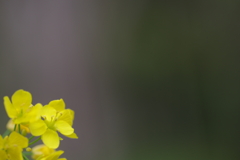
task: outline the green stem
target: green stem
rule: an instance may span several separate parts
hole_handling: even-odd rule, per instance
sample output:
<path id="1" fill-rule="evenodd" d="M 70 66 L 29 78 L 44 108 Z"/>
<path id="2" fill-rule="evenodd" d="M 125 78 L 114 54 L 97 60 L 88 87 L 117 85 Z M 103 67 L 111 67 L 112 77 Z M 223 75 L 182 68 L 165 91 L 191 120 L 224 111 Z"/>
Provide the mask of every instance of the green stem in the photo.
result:
<path id="1" fill-rule="evenodd" d="M 17 125 L 16 123 L 14 126 L 14 131 L 16 131 Z"/>
<path id="2" fill-rule="evenodd" d="M 20 124 L 18 124 L 18 128 L 20 135 L 21 133 L 21 131 Z"/>
<path id="3" fill-rule="evenodd" d="M 29 143 L 28 147 L 29 146 L 36 143 L 37 142 L 42 138 L 40 137 L 38 138 L 32 142 L 30 143 Z"/>
<path id="4" fill-rule="evenodd" d="M 30 151 L 23 151 L 22 154 L 26 156 L 31 156 L 32 154 L 32 152 Z"/>
<path id="5" fill-rule="evenodd" d="M 29 160 L 24 154 L 23 155 L 24 160 Z"/>
<path id="6" fill-rule="evenodd" d="M 33 139 L 35 137 L 33 136 L 32 135 L 29 139 L 29 141 Z"/>

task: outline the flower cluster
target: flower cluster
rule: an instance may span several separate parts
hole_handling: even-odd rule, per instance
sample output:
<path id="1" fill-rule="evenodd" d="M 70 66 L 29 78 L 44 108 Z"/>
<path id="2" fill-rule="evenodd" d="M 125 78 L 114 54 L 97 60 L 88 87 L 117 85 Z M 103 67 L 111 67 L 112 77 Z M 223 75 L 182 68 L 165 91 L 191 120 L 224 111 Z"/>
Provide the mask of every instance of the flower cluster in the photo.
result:
<path id="1" fill-rule="evenodd" d="M 15 92 L 12 96 L 11 99 L 6 96 L 3 98 L 4 102 L 4 106 L 7 113 L 10 119 L 7 125 L 7 131 L 2 135 L 0 135 L 0 160 L 29 160 L 29 155 L 34 160 L 66 160 L 66 158 L 58 158 L 65 152 L 61 150 L 56 151 L 60 144 L 60 141 L 63 140 L 59 135 L 59 133 L 69 138 L 77 139 L 78 138 L 72 126 L 74 118 L 74 111 L 70 109 L 65 109 L 65 103 L 62 99 L 50 101 L 49 104 L 43 106 L 42 104 L 38 103 L 34 105 L 32 103 L 32 95 L 28 92 L 21 89 Z M 43 144 L 38 145 L 32 148 L 29 147 L 39 141 L 42 140 Z"/>

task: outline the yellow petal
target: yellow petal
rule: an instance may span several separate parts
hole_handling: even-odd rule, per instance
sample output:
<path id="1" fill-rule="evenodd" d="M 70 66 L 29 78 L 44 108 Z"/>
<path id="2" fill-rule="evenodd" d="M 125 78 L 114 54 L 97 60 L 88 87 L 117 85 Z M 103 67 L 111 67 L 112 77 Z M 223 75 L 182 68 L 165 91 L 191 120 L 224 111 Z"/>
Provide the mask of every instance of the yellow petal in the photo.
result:
<path id="1" fill-rule="evenodd" d="M 74 139 L 78 139 L 78 137 L 76 133 L 73 133 L 69 135 L 65 135 L 66 137 Z"/>
<path id="2" fill-rule="evenodd" d="M 56 131 L 50 130 L 52 129 L 47 129 L 47 131 L 43 134 L 41 138 L 42 138 L 43 143 L 50 148 L 54 148 L 55 149 L 59 147 L 59 143 L 60 143 L 59 137 Z"/>
<path id="3" fill-rule="evenodd" d="M 7 113 L 10 118 L 15 118 L 17 115 L 17 111 L 16 110 L 10 101 L 9 97 L 5 96 L 4 99 L 4 105 Z"/>
<path id="4" fill-rule="evenodd" d="M 7 155 L 5 151 L 4 150 L 0 150 L 0 160 L 6 160 L 7 159 Z"/>
<path id="5" fill-rule="evenodd" d="M 27 114 L 29 121 L 34 121 L 40 118 L 41 117 L 42 109 L 43 108 L 42 104 L 39 103 L 37 104 L 36 105 L 29 108 L 29 110 L 30 110 L 28 114 Z"/>
<path id="6" fill-rule="evenodd" d="M 21 148 L 17 146 L 12 146 L 14 147 L 9 148 L 7 151 L 10 158 L 10 160 L 23 160 L 22 153 L 22 148 Z"/>
<path id="7" fill-rule="evenodd" d="M 55 124 L 55 126 L 58 131 L 64 135 L 69 135 L 73 133 L 74 131 L 74 130 L 67 122 L 60 120 L 58 120 Z"/>
<path id="8" fill-rule="evenodd" d="M 57 110 L 58 112 L 64 110 L 65 108 L 65 101 L 64 103 L 63 99 L 59 99 L 61 100 L 54 100 L 49 103 L 49 107 L 50 106 Z"/>
<path id="9" fill-rule="evenodd" d="M 41 145 L 34 146 L 32 149 L 32 154 L 33 152 L 32 157 L 34 159 L 38 159 L 42 160 L 41 157 L 45 157 L 53 153 L 54 151 L 55 153 L 55 150 L 50 148 L 43 144 L 39 144 Z"/>
<path id="10" fill-rule="evenodd" d="M 20 134 L 14 131 L 9 135 L 8 142 L 8 143 L 11 147 L 11 145 L 15 146 L 16 145 L 22 148 L 24 148 L 28 146 L 28 139 Z"/>
<path id="11" fill-rule="evenodd" d="M 53 153 L 47 157 L 46 156 L 46 160 L 58 160 L 58 159 L 61 155 L 62 153 L 63 155 L 64 151 L 60 150 L 58 151 L 57 151 Z"/>
<path id="12" fill-rule="evenodd" d="M 24 112 L 23 111 L 23 115 L 19 117 L 13 119 L 13 122 L 16 124 L 27 123 L 29 120 L 28 114 Z"/>
<path id="13" fill-rule="evenodd" d="M 12 103 L 14 107 L 18 107 L 24 109 L 24 110 L 28 108 L 31 105 L 32 101 L 32 96 L 30 92 L 25 91 L 21 89 L 19 90 L 17 90 L 12 96 Z"/>
<path id="14" fill-rule="evenodd" d="M 3 148 L 4 144 L 3 138 L 1 134 L 0 136 L 0 150 Z"/>
<path id="15" fill-rule="evenodd" d="M 71 113 L 73 120 L 75 117 L 75 112 L 73 110 L 69 109 L 70 115 Z"/>
<path id="16" fill-rule="evenodd" d="M 41 112 L 42 116 L 43 117 L 45 118 L 49 121 L 51 121 L 52 117 L 56 116 L 57 111 L 55 111 L 57 110 L 52 107 L 48 105 L 44 106 L 42 109 L 42 114 Z"/>
<path id="17" fill-rule="evenodd" d="M 58 120 L 62 120 L 68 122 L 66 123 L 70 123 L 68 124 L 72 126 L 74 117 L 74 111 L 70 109 L 67 109 L 61 112 L 60 113 Z"/>
<path id="18" fill-rule="evenodd" d="M 29 125 L 29 128 L 32 135 L 37 136 L 39 136 L 45 133 L 47 129 L 47 126 L 43 120 L 38 120 L 33 122 L 32 121 Z"/>

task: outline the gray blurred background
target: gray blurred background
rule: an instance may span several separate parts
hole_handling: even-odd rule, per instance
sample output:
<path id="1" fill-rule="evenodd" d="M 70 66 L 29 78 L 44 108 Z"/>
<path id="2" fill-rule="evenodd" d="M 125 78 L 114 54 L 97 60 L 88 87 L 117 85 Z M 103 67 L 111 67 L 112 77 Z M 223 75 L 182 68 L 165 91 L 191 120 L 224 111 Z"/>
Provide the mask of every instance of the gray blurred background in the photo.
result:
<path id="1" fill-rule="evenodd" d="M 23 89 L 31 92 L 33 96 L 33 103 L 47 104 L 51 100 L 63 98 L 68 108 L 75 110 L 76 116 L 74 127 L 80 139 L 76 140 L 65 138 L 61 143 L 60 149 L 65 151 L 64 156 L 71 160 L 240 160 L 240 138 L 240 58 L 239 54 L 240 2 L 236 0 L 168 1 L 153 0 L 131 1 L 121 0 L 113 1 L 103 0 L 73 1 L 69 0 L 47 1 L 13 1 L 0 1 L 0 98 L 6 95 L 11 96 L 16 90 Z M 2 104 L 0 110 L 0 130 L 3 134 L 8 118 Z"/>

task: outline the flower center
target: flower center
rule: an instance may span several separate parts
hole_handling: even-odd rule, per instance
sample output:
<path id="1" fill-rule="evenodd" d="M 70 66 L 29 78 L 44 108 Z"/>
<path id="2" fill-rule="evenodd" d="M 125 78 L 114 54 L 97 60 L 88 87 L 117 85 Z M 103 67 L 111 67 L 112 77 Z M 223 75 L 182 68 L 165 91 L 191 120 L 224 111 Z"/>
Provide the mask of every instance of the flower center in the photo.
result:
<path id="1" fill-rule="evenodd" d="M 57 112 L 56 115 L 53 115 L 49 118 L 45 117 L 47 116 L 42 116 L 43 121 L 44 121 L 48 128 L 53 130 L 56 131 L 55 124 L 59 117 L 61 117 L 62 113 Z"/>

